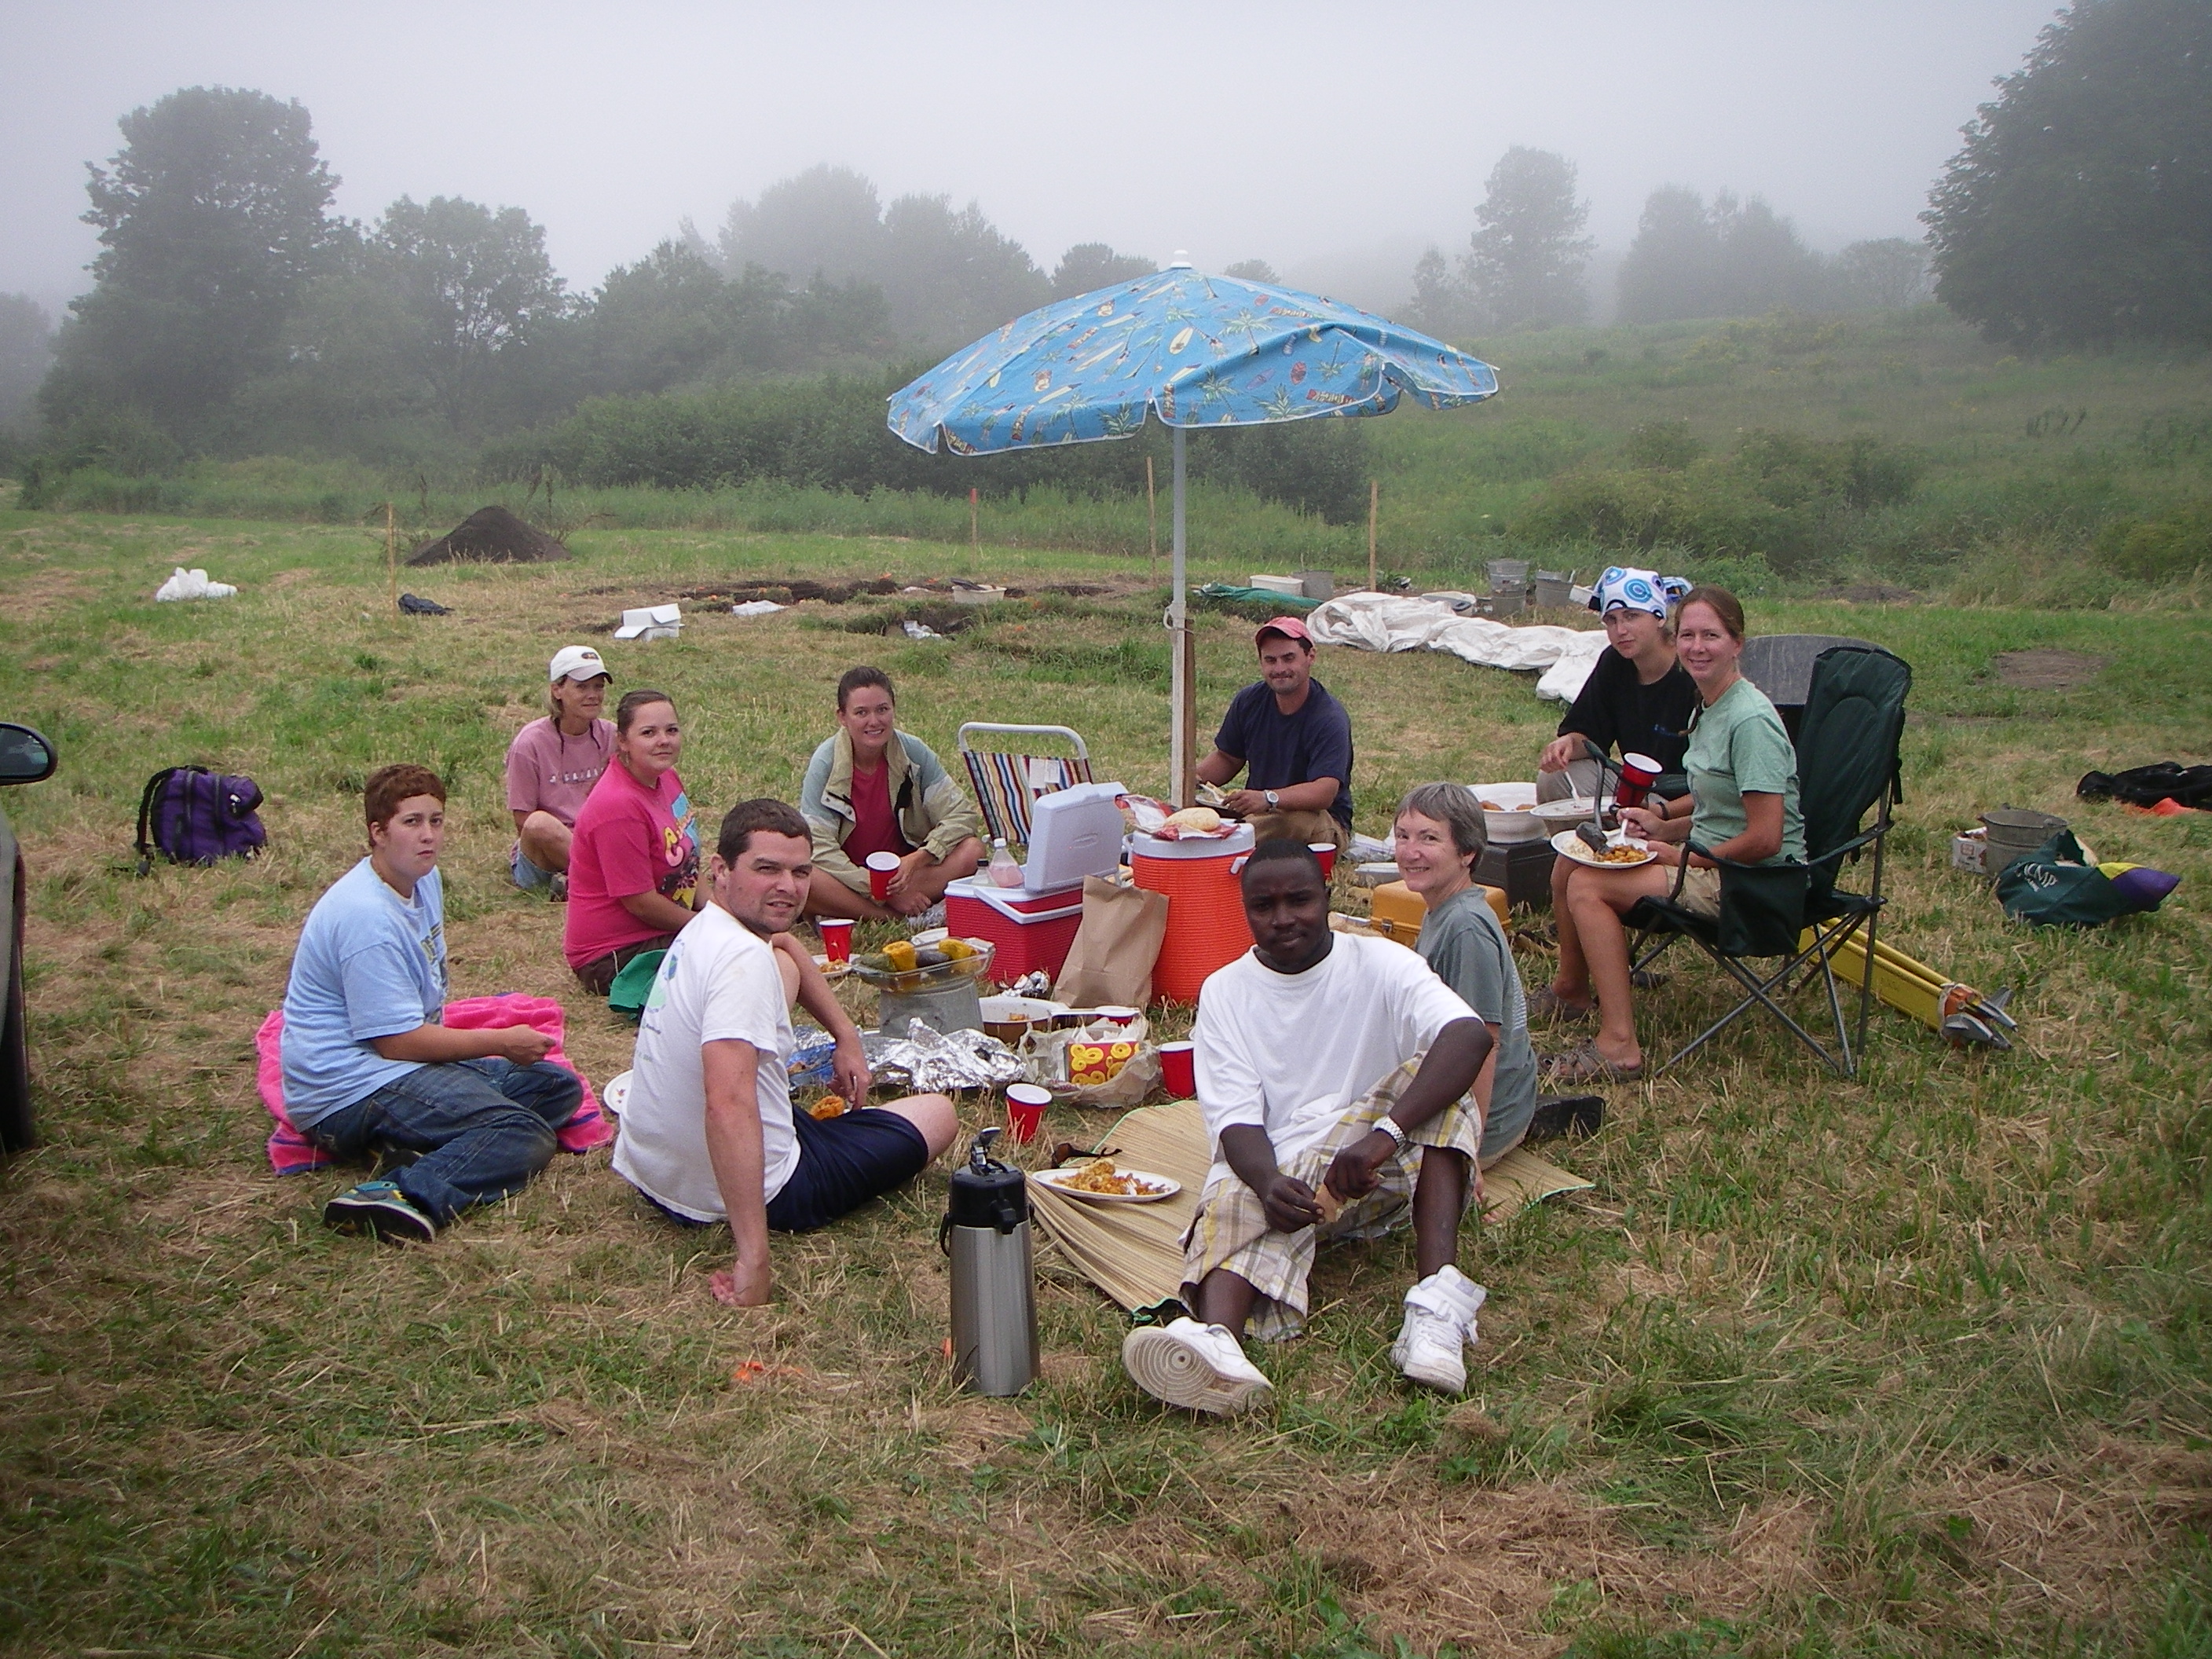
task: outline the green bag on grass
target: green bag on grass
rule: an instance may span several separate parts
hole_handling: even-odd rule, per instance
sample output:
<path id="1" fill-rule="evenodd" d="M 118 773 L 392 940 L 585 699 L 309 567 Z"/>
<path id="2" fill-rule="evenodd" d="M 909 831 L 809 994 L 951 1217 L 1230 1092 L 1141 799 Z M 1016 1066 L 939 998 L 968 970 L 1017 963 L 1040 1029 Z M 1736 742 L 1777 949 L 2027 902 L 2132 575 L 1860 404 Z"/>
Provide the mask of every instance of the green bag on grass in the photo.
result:
<path id="1" fill-rule="evenodd" d="M 608 999 L 610 1009 L 635 1022 L 639 1019 L 666 951 L 658 950 L 640 953 L 619 970 L 611 986 Z"/>
<path id="2" fill-rule="evenodd" d="M 2033 924 L 2096 927 L 2140 908 L 2113 880 L 2089 861 L 2071 831 L 2063 830 L 2033 853 L 2016 859 L 1999 875 L 1996 891 L 2007 916 Z"/>

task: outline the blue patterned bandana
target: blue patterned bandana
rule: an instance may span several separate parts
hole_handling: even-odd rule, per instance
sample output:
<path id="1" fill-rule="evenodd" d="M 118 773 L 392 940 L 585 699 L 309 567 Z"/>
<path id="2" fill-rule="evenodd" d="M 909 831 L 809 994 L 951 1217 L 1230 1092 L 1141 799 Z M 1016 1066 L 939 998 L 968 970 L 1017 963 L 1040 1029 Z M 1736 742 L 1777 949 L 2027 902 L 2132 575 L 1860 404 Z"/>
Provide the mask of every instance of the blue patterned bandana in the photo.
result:
<path id="1" fill-rule="evenodd" d="M 1677 602 L 1690 592 L 1691 585 L 1680 578 L 1663 577 L 1650 570 L 1608 567 L 1595 585 L 1588 607 L 1601 616 L 1615 609 L 1644 611 L 1665 621 L 1670 604 Z"/>

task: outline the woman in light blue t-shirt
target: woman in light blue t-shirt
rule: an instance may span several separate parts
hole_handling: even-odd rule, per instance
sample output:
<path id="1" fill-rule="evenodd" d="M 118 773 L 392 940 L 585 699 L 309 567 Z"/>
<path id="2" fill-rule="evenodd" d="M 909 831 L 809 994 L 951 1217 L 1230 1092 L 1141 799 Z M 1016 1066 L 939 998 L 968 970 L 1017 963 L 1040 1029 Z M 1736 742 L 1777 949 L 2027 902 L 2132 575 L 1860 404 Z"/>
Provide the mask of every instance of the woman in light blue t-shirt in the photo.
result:
<path id="1" fill-rule="evenodd" d="M 1561 954 L 1557 978 L 1531 999 L 1531 1013 L 1564 1020 L 1600 1017 L 1596 1033 L 1565 1053 L 1546 1056 L 1545 1072 L 1558 1085 L 1635 1079 L 1644 1067 L 1633 1015 L 1629 943 L 1622 918 L 1643 899 L 1674 894 L 1683 908 L 1709 916 L 1718 912 L 1719 867 L 1685 845 L 1692 842 L 1717 858 L 1751 864 L 1802 861 L 1805 855 L 1793 745 L 1772 703 L 1740 672 L 1746 622 L 1741 603 L 1725 589 L 1698 586 L 1684 597 L 1677 611 L 1676 653 L 1698 689 L 1686 763 L 1692 793 L 1672 800 L 1656 799 L 1621 814 L 1623 827 L 1651 844 L 1655 861 L 1629 868 L 1577 867 L 1570 873 L 1557 918 Z"/>

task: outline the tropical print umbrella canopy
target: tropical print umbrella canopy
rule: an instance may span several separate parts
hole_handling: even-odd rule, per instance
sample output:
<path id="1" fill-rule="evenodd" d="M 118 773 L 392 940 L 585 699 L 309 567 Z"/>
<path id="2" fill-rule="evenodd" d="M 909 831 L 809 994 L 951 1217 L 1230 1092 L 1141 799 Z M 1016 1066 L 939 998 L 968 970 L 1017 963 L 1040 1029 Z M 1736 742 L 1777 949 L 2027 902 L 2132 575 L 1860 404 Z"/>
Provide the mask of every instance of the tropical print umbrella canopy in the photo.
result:
<path id="1" fill-rule="evenodd" d="M 1178 267 L 1031 311 L 950 357 L 889 399 L 888 425 L 901 439 L 933 453 L 941 441 L 963 455 L 1127 437 L 1140 430 L 1149 410 L 1170 427 L 1198 428 L 1389 413 L 1406 393 L 1437 410 L 1476 403 L 1498 393 L 1497 374 L 1489 365 L 1434 339 L 1356 308 L 1296 290 Z"/>

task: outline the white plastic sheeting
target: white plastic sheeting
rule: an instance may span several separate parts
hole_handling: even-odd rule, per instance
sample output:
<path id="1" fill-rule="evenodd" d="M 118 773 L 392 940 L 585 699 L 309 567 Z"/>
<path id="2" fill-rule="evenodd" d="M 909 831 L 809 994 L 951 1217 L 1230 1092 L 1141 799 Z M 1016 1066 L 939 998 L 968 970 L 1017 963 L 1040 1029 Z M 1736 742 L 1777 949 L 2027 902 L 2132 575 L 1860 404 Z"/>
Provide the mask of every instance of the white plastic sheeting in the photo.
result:
<path id="1" fill-rule="evenodd" d="M 222 599 L 234 596 L 239 591 L 235 586 L 210 580 L 206 569 L 178 567 L 172 576 L 161 585 L 154 597 L 158 602 L 171 602 L 203 599 Z"/>
<path id="2" fill-rule="evenodd" d="M 1305 620 L 1316 641 L 1384 653 L 1423 648 L 1443 651 L 1476 665 L 1541 674 L 1535 690 L 1540 698 L 1571 702 L 1577 694 L 1608 641 L 1604 632 L 1537 624 L 1516 626 L 1460 613 L 1445 601 L 1363 592 L 1340 596 L 1317 607 Z"/>

